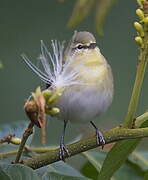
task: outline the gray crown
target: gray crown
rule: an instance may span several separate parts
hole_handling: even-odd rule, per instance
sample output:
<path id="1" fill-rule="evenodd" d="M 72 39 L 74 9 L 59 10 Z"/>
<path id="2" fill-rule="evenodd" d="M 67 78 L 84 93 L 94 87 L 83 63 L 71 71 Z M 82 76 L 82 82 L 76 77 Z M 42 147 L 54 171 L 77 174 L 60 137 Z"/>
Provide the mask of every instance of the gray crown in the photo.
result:
<path id="1" fill-rule="evenodd" d="M 89 32 L 85 31 L 83 31 L 79 32 L 75 31 L 73 37 L 72 36 L 72 41 L 74 44 L 79 43 L 86 44 L 90 42 L 96 42 L 96 40 L 94 36 L 92 36 L 94 35 Z"/>

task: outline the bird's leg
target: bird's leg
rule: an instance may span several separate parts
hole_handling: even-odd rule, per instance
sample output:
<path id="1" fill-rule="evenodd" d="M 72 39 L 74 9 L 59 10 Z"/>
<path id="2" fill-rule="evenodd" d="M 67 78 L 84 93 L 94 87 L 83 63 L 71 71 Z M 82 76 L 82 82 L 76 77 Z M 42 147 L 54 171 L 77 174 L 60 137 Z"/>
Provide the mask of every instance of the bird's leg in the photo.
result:
<path id="1" fill-rule="evenodd" d="M 67 121 L 64 121 L 64 126 L 62 134 L 60 140 L 60 150 L 59 155 L 61 160 L 65 161 L 65 157 L 64 159 L 65 153 L 69 156 L 69 153 L 67 148 L 66 147 L 64 143 L 65 131 L 67 125 Z"/>
<path id="2" fill-rule="evenodd" d="M 96 137 L 97 143 L 98 145 L 102 145 L 102 150 L 103 148 L 105 143 L 105 139 L 104 139 L 103 135 L 92 121 L 90 121 L 91 125 L 95 128 L 96 132 Z"/>

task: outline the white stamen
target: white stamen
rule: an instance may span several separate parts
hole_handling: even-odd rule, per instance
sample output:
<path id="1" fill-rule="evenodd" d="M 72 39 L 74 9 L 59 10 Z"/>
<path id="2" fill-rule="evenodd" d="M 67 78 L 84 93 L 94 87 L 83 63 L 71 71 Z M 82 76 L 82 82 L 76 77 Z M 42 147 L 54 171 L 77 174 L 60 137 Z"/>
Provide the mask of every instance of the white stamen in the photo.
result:
<path id="1" fill-rule="evenodd" d="M 56 40 L 51 42 L 53 43 L 51 45 L 53 50 L 53 54 L 52 56 L 43 42 L 42 40 L 41 43 L 41 54 L 39 58 L 45 71 L 44 73 L 34 65 L 31 62 L 24 54 L 23 59 L 26 63 L 45 83 L 50 84 L 54 88 L 60 88 L 69 86 L 74 85 L 84 85 L 84 83 L 79 80 L 78 79 L 79 74 L 80 70 L 79 69 L 82 64 L 80 64 L 77 68 L 73 68 L 73 70 L 71 67 L 73 63 L 74 59 L 72 55 L 65 57 L 68 59 L 63 59 L 64 57 L 64 43 L 57 42 Z"/>

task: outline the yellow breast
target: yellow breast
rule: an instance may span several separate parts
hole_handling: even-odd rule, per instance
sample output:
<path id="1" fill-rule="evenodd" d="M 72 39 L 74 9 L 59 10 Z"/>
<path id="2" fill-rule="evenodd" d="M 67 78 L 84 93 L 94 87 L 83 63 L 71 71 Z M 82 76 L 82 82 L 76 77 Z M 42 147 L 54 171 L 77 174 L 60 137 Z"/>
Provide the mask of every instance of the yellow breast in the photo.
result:
<path id="1" fill-rule="evenodd" d="M 78 54 L 78 52 L 74 57 L 74 61 L 72 65 L 73 68 L 78 68 L 79 74 L 79 79 L 83 80 L 84 83 L 93 84 L 99 84 L 106 79 L 106 76 L 108 76 L 108 65 L 105 59 L 100 52 L 99 49 L 96 49 L 92 50 L 88 50 L 87 52 L 85 51 Z"/>

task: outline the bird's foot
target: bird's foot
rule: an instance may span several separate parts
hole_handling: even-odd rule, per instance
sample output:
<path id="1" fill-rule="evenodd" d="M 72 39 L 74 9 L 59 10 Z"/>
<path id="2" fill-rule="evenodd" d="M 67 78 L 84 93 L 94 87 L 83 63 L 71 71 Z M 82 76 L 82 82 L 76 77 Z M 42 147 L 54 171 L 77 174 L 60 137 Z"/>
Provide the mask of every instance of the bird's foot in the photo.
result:
<path id="1" fill-rule="evenodd" d="M 61 160 L 63 160 L 65 163 L 65 155 L 70 156 L 70 154 L 68 150 L 64 144 L 65 143 L 61 143 L 60 146 L 59 156 Z"/>
<path id="2" fill-rule="evenodd" d="M 90 121 L 91 125 L 95 128 L 96 132 L 96 137 L 97 143 L 98 145 L 102 145 L 102 150 L 105 144 L 105 140 L 102 133 L 101 134 L 101 130 L 100 132 L 99 130 L 96 126 L 92 121 Z"/>
<path id="3" fill-rule="evenodd" d="M 102 149 L 103 149 L 105 144 L 105 140 L 102 133 L 100 133 L 102 132 L 97 129 L 96 130 L 96 137 L 97 143 L 98 145 L 102 145 Z"/>

